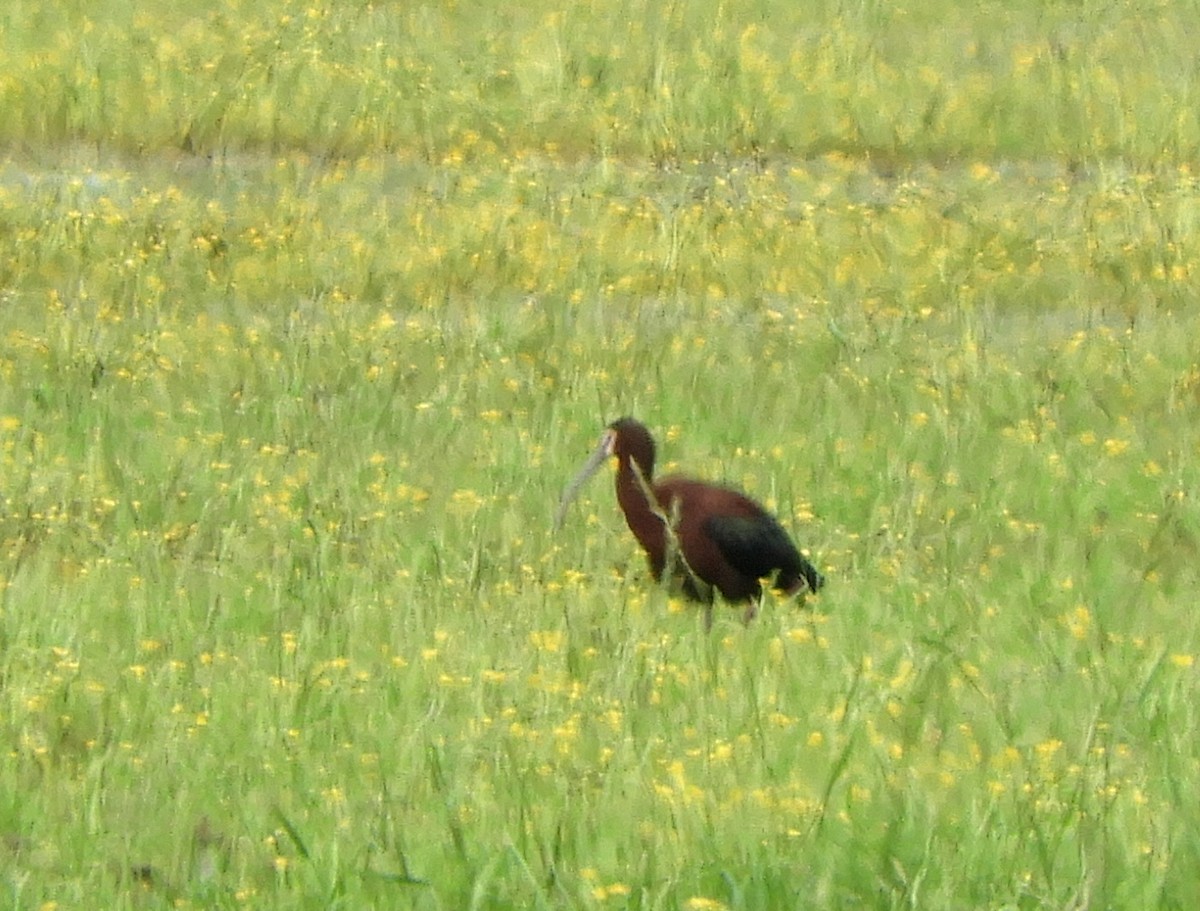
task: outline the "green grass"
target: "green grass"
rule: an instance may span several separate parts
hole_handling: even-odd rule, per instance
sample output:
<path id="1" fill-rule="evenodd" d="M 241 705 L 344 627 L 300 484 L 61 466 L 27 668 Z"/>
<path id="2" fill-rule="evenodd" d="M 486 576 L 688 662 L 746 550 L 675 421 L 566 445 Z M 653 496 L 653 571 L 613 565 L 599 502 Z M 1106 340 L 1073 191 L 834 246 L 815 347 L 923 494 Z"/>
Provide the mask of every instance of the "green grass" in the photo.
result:
<path id="1" fill-rule="evenodd" d="M 491 9 L 452 0 L 420 4 L 215 0 L 198 11 L 161 0 L 132 5 L 12 0 L 0 14 L 0 50 L 8 64 L 0 78 L 1 138 L 20 145 L 79 140 L 133 152 L 167 146 L 198 152 L 260 148 L 341 155 L 398 151 L 432 160 L 489 159 L 531 149 L 581 157 L 684 156 L 788 150 L 868 152 L 881 160 L 945 160 L 960 155 L 1061 157 L 1072 162 L 1123 156 L 1147 164 L 1165 156 L 1194 161 L 1200 148 L 1197 30 L 1189 3 L 992 3 L 976 6 L 816 2 L 790 6 L 774 0 L 580 3 L 502 5 Z"/>
<path id="2" fill-rule="evenodd" d="M 1185 4 L 914 9 L 759 2 L 484 10 L 464 5 L 219 3 L 185 16 L 172 4 L 8 4 L 0 14 L 4 159 L 0 190 L 0 902 L 19 911 L 77 908 L 994 908 L 1192 908 L 1200 883 L 1197 587 L 1200 583 L 1200 237 L 1194 41 Z M 830 580 L 808 609 L 772 602 L 748 628 L 728 609 L 706 635 L 699 612 L 652 585 L 607 481 L 587 488 L 558 537 L 549 528 L 557 496 L 608 420 L 632 412 L 655 431 L 667 469 L 728 481 L 769 503 Z"/>

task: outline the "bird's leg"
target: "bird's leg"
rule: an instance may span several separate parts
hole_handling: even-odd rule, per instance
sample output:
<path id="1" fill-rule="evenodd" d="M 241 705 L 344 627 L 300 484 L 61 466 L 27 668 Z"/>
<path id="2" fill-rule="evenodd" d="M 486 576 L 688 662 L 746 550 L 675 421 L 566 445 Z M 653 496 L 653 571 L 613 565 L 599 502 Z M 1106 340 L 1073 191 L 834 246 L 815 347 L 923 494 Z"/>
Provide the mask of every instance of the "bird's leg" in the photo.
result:
<path id="1" fill-rule="evenodd" d="M 757 617 L 759 610 L 761 595 L 759 599 L 755 599 L 748 601 L 743 614 L 743 624 L 747 626 Z"/>
<path id="2" fill-rule="evenodd" d="M 760 585 L 757 596 L 751 597 L 747 602 L 743 615 L 743 623 L 747 626 L 756 618 L 763 605 L 767 589 Z"/>
<path id="3" fill-rule="evenodd" d="M 712 628 L 714 616 L 714 606 L 715 594 L 714 590 L 710 585 L 697 593 L 697 598 L 702 601 L 704 614 L 704 628 L 706 633 L 710 632 Z"/>

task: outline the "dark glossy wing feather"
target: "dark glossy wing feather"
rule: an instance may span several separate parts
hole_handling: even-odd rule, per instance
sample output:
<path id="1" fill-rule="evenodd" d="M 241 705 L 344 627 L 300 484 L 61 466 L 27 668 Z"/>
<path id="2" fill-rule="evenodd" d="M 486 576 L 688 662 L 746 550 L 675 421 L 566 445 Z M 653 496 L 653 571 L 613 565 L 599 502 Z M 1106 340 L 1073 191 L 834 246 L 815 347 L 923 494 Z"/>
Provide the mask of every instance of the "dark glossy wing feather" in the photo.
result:
<path id="1" fill-rule="evenodd" d="M 811 592 L 819 589 L 824 581 L 820 574 L 799 552 L 782 526 L 765 512 L 754 516 L 718 515 L 707 518 L 703 525 L 705 531 L 716 544 L 730 564 L 746 575 L 756 578 L 765 577 L 778 570 L 777 586 L 788 590 L 802 577 Z"/>
<path id="2" fill-rule="evenodd" d="M 763 577 L 777 569 L 792 567 L 799 563 L 800 555 L 786 533 L 778 523 L 766 515 L 751 516 L 716 515 L 706 519 L 703 527 L 730 563 L 739 570 L 754 577 Z"/>

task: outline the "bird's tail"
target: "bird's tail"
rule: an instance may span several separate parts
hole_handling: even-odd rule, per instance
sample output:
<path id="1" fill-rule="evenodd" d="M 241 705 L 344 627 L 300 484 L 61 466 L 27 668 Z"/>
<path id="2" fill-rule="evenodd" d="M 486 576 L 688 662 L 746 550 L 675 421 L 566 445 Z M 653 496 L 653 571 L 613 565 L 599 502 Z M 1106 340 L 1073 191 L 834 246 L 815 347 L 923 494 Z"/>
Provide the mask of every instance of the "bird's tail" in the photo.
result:
<path id="1" fill-rule="evenodd" d="M 805 558 L 801 554 L 799 564 L 795 568 L 781 572 L 776 581 L 776 588 L 789 596 L 797 594 L 804 590 L 813 593 L 817 592 L 825 585 L 825 580 L 822 574 Z"/>

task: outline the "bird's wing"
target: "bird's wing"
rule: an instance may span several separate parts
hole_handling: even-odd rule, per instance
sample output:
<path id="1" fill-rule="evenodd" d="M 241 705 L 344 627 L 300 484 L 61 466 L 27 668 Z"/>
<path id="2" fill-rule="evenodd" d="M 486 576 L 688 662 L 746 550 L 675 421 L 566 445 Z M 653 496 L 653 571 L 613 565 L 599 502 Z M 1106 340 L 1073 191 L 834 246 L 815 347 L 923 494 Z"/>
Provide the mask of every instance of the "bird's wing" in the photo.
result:
<path id="1" fill-rule="evenodd" d="M 703 524 L 703 529 L 712 539 L 730 564 L 746 574 L 761 578 L 778 569 L 790 569 L 799 565 L 801 557 L 785 531 L 776 521 L 766 514 L 754 516 L 720 515 L 708 517 Z"/>

